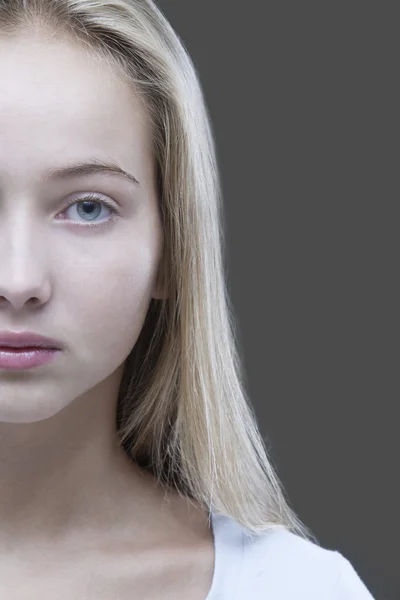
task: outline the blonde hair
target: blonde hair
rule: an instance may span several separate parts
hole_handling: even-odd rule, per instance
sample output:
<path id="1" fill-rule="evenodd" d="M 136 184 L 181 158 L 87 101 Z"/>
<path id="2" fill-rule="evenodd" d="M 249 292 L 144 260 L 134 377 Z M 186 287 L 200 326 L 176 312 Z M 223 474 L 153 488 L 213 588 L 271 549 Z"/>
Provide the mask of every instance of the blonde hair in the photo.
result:
<path id="1" fill-rule="evenodd" d="M 141 98 L 150 118 L 154 156 L 156 161 L 160 212 L 164 230 L 164 245 L 159 269 L 168 297 L 161 300 L 152 299 L 142 331 L 125 364 L 118 399 L 116 426 L 121 445 L 132 460 L 149 472 L 168 489 L 172 489 L 206 511 L 228 515 L 253 534 L 260 534 L 274 527 L 283 527 L 302 537 L 318 541 L 290 508 L 258 427 L 255 412 L 244 388 L 244 374 L 236 343 L 234 311 L 227 292 L 223 262 L 225 247 L 220 183 L 212 128 L 196 70 L 184 45 L 160 10 L 151 0 L 0 0 L 0 28 L 2 36 L 12 37 L 22 32 L 49 32 L 52 37 L 63 35 L 86 51 L 106 62 Z"/>

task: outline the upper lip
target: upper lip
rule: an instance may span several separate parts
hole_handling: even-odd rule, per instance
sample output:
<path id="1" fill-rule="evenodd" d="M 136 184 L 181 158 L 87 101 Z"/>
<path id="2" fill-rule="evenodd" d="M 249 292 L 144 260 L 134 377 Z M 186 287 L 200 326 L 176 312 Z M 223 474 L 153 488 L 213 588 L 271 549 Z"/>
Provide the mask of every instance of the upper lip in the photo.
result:
<path id="1" fill-rule="evenodd" d="M 57 340 L 31 332 L 16 332 L 4 331 L 0 333 L 0 347 L 18 347 L 22 348 L 27 347 L 38 347 L 56 349 L 61 349 L 60 344 Z"/>

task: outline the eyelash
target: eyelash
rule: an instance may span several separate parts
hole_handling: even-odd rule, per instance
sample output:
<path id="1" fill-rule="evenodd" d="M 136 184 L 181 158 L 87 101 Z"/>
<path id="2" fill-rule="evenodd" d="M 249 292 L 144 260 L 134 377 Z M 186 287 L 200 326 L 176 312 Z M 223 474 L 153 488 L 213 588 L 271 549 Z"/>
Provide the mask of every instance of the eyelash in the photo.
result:
<path id="1" fill-rule="evenodd" d="M 105 200 L 98 195 L 92 193 L 87 195 L 82 198 L 76 199 L 72 199 L 68 202 L 67 207 L 64 212 L 72 205 L 79 204 L 85 202 L 93 202 L 101 204 L 109 208 L 112 212 L 111 216 L 106 220 L 99 223 L 79 223 L 78 226 L 80 227 L 87 228 L 108 227 L 112 226 L 117 219 L 120 215 L 119 210 L 115 206 L 115 205 Z"/>

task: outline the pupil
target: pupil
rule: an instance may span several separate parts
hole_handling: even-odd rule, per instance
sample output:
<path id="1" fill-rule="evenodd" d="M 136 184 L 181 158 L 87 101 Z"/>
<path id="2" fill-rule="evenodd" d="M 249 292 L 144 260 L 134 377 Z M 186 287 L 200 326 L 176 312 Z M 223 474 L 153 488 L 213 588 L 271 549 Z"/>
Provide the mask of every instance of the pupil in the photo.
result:
<path id="1" fill-rule="evenodd" d="M 93 214 L 95 219 L 98 215 L 97 213 L 96 215 L 96 204 L 98 208 L 101 212 L 101 208 L 99 203 L 94 201 L 82 201 L 80 205 L 78 205 L 78 211 L 81 210 L 83 204 L 84 209 L 84 213 L 80 216 L 86 217 L 84 216 L 93 216 Z"/>
<path id="2" fill-rule="evenodd" d="M 87 201 L 84 203 L 85 209 L 87 209 L 89 204 L 89 208 L 91 208 L 92 210 L 89 210 L 89 213 L 93 212 L 93 210 L 94 203 L 92 202 Z"/>

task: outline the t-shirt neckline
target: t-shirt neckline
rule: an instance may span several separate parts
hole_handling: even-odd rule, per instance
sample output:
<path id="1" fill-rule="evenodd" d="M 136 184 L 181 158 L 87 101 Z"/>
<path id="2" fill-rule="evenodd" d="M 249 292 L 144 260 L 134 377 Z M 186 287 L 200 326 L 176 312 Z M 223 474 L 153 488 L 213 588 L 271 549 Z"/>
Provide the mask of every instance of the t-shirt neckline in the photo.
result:
<path id="1" fill-rule="evenodd" d="M 211 522 L 214 544 L 214 571 L 210 590 L 205 600 L 217 600 L 223 597 L 229 598 L 233 600 L 238 590 L 238 585 L 244 565 L 244 553 L 245 549 L 244 538 L 244 532 L 238 523 L 229 517 L 211 512 Z"/>

